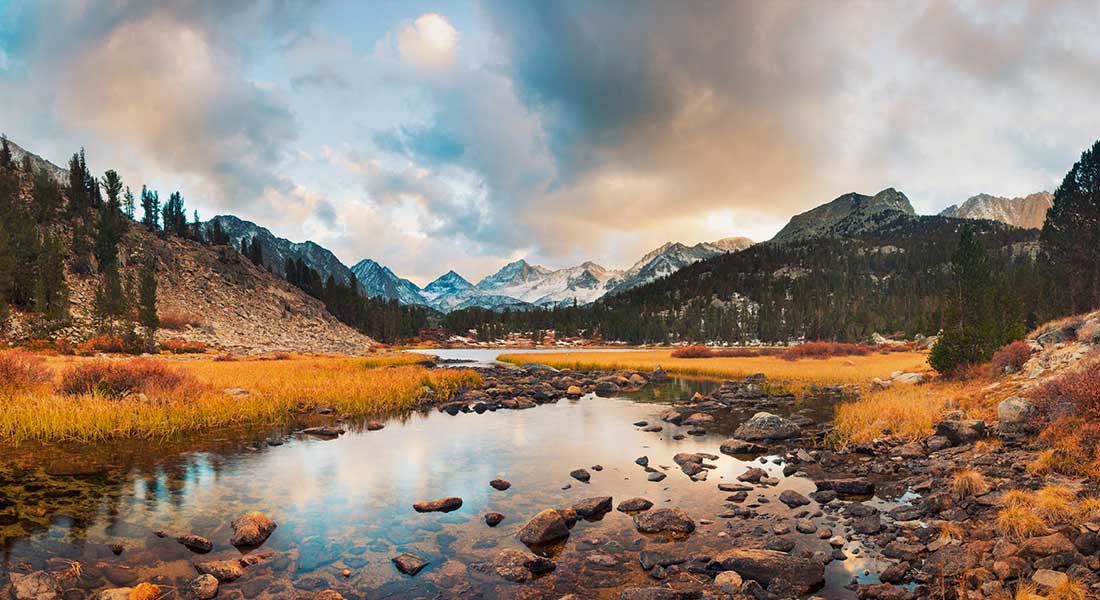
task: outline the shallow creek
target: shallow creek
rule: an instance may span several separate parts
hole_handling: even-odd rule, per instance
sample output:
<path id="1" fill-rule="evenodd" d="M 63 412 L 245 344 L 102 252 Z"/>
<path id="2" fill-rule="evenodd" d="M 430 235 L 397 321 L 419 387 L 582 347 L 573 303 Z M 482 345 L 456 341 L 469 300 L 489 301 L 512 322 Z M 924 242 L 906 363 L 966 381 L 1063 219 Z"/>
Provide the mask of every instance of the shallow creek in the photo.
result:
<path id="1" fill-rule="evenodd" d="M 666 424 L 660 433 L 643 432 L 634 421 L 658 422 L 670 402 L 713 390 L 719 382 L 680 379 L 619 397 L 567 399 L 529 409 L 450 415 L 437 411 L 413 412 L 390 419 L 383 430 L 369 432 L 353 425 L 337 440 L 321 440 L 284 431 L 237 431 L 183 441 L 112 444 L 93 447 L 27 445 L 0 449 L 0 572 L 23 571 L 29 568 L 64 571 L 77 560 L 80 574 L 62 582 L 72 598 L 89 597 L 92 591 L 149 581 L 181 589 L 196 573 L 192 562 L 237 557 L 241 553 L 229 545 L 231 519 L 245 511 L 259 510 L 274 518 L 279 527 L 262 548 L 279 551 L 278 559 L 250 568 L 244 578 L 224 585 L 218 598 L 292 598 L 328 587 L 350 598 L 555 598 L 580 591 L 585 597 L 617 598 L 623 586 L 655 584 L 638 565 L 639 551 L 658 549 L 704 556 L 770 537 L 773 525 L 788 525 L 797 550 L 829 550 L 828 541 L 794 531 L 795 512 L 776 500 L 788 488 L 807 495 L 816 488 L 806 476 L 783 477 L 780 457 L 749 461 L 721 455 L 707 481 L 692 482 L 671 459 L 678 451 L 720 454 L 718 447 L 748 415 L 735 413 L 707 427 L 707 434 L 672 439 L 689 428 Z M 586 497 L 611 495 L 615 502 L 640 495 L 660 507 L 680 507 L 696 520 L 699 529 L 684 540 L 637 533 L 629 515 L 613 510 L 594 522 L 580 520 L 565 543 L 549 550 L 558 568 L 533 582 L 517 585 L 467 567 L 490 560 L 504 548 L 524 548 L 514 535 L 526 520 L 544 508 L 569 506 Z M 827 565 L 827 586 L 817 594 L 827 598 L 855 597 L 845 586 L 853 577 L 873 582 L 880 563 L 852 541 L 843 549 L 849 558 Z M 720 519 L 727 503 L 718 483 L 732 483 L 750 465 L 764 468 L 782 483 L 752 491 L 743 506 L 753 506 L 760 515 L 752 519 Z M 214 542 L 212 553 L 199 556 L 171 539 L 156 537 L 156 530 L 198 534 Z M 461 496 L 463 507 L 451 513 L 415 513 L 411 503 L 446 496 Z M 400 574 L 389 559 L 403 552 L 417 553 L 432 563 L 413 578 Z M 831 418 L 831 403 L 781 407 L 775 412 L 801 411 L 819 420 Z M 650 482 L 635 459 L 643 455 L 668 474 L 663 482 Z M 811 519 L 841 535 L 844 531 L 833 510 Z M 595 565 L 585 557 L 596 552 L 616 558 L 617 566 Z M 570 470 L 584 467 L 593 475 L 587 484 L 569 478 Z M 482 518 L 491 510 L 505 514 L 505 520 L 493 529 Z M 499 476 L 513 485 L 499 492 L 487 484 Z M 813 515 L 819 507 L 814 503 L 803 508 Z"/>

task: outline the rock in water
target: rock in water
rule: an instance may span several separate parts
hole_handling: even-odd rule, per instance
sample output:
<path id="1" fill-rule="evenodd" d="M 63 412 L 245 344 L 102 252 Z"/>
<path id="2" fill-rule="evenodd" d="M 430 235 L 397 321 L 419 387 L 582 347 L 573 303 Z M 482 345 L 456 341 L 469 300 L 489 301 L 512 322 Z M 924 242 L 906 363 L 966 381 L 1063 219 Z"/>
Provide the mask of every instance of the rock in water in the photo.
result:
<path id="1" fill-rule="evenodd" d="M 15 600 L 61 600 L 63 590 L 54 576 L 45 571 L 37 571 L 29 574 L 11 573 L 10 577 L 12 582 L 11 593 Z"/>
<path id="2" fill-rule="evenodd" d="M 748 441 L 753 441 L 771 439 L 787 439 L 795 437 L 801 434 L 800 427 L 790 420 L 768 412 L 759 412 L 737 428 L 734 434 L 736 438 Z"/>
<path id="3" fill-rule="evenodd" d="M 668 532 L 689 534 L 695 530 L 695 522 L 679 508 L 662 508 L 637 515 L 633 517 L 635 526 L 638 531 L 644 533 L 657 533 Z"/>
<path id="4" fill-rule="evenodd" d="M 256 511 L 252 511 L 237 517 L 231 524 L 234 533 L 230 541 L 233 546 L 242 547 L 254 547 L 263 544 L 276 528 L 277 524 L 263 513 Z"/>
<path id="5" fill-rule="evenodd" d="M 244 569 L 239 560 L 223 560 L 221 561 L 209 561 L 195 564 L 195 568 L 199 573 L 212 576 L 222 583 L 235 581 L 244 575 Z"/>
<path id="6" fill-rule="evenodd" d="M 725 570 L 737 572 L 743 579 L 755 581 L 766 587 L 769 591 L 782 596 L 803 596 L 813 592 L 824 586 L 824 563 L 813 559 L 802 558 L 771 550 L 755 549 L 734 549 L 721 554 L 714 558 Z"/>
<path id="7" fill-rule="evenodd" d="M 430 563 L 421 557 L 410 553 L 403 553 L 391 559 L 391 560 L 398 570 L 402 573 L 410 576 L 414 576 Z"/>
<path id="8" fill-rule="evenodd" d="M 649 510 L 654 504 L 646 498 L 636 497 L 621 501 L 616 510 L 623 512 L 637 512 Z"/>
<path id="9" fill-rule="evenodd" d="M 556 565 L 552 560 L 538 556 L 532 553 L 514 549 L 507 549 L 500 552 L 491 563 L 473 566 L 479 570 L 492 572 L 509 581 L 520 583 L 529 581 L 540 575 L 554 571 Z"/>
<path id="10" fill-rule="evenodd" d="M 801 494 L 793 490 L 786 490 L 779 495 L 779 500 L 788 506 L 794 508 L 810 504 L 810 500 Z"/>
<path id="11" fill-rule="evenodd" d="M 217 596 L 219 585 L 217 578 L 208 574 L 203 574 L 189 581 L 187 585 L 188 594 L 195 600 L 211 600 Z"/>
<path id="12" fill-rule="evenodd" d="M 586 518 L 602 514 L 608 512 L 612 509 L 613 500 L 611 496 L 603 496 L 584 499 L 573 505 L 573 508 L 581 518 Z"/>
<path id="13" fill-rule="evenodd" d="M 490 481 L 489 484 L 490 486 L 499 491 L 503 491 L 508 489 L 511 487 L 511 483 L 507 480 L 498 478 Z"/>
<path id="14" fill-rule="evenodd" d="M 447 497 L 432 501 L 422 501 L 413 504 L 414 511 L 422 513 L 429 512 L 450 512 L 456 510 L 461 507 L 463 502 L 461 498 L 457 497 Z"/>
<path id="15" fill-rule="evenodd" d="M 498 512 L 489 512 L 484 515 L 484 519 L 487 525 L 491 527 L 495 527 L 504 520 L 505 517 L 506 516 Z"/>
<path id="16" fill-rule="evenodd" d="M 581 468 L 573 471 L 569 474 L 572 478 L 585 483 L 589 482 L 591 477 L 590 473 L 585 469 Z"/>
<path id="17" fill-rule="evenodd" d="M 531 546 L 544 545 L 569 536 L 569 528 L 561 513 L 555 509 L 545 509 L 530 519 L 516 535 L 525 544 Z"/>

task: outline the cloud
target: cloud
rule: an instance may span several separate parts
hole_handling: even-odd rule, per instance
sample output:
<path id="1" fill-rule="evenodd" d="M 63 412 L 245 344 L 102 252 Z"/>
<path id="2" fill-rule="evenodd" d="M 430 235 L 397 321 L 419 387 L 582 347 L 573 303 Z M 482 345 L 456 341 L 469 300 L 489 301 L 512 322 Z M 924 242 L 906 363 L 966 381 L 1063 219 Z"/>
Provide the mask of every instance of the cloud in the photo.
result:
<path id="1" fill-rule="evenodd" d="M 403 60 L 417 68 L 427 71 L 442 69 L 451 66 L 454 62 L 459 40 L 459 33 L 447 19 L 437 13 L 429 13 L 420 16 L 413 22 L 401 29 L 396 38 L 397 48 Z"/>
<path id="2" fill-rule="evenodd" d="M 351 87 L 347 79 L 332 69 L 325 67 L 321 67 L 310 72 L 292 77 L 290 81 L 293 91 L 301 91 L 311 88 L 326 88 L 340 90 L 345 90 Z"/>

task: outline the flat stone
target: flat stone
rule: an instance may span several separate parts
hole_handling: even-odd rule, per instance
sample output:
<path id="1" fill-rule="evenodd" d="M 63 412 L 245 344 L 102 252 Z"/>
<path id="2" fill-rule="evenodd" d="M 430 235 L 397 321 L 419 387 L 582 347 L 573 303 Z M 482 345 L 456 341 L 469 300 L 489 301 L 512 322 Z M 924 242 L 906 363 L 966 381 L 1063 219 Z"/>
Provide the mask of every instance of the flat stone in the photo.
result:
<path id="1" fill-rule="evenodd" d="M 685 512 L 678 508 L 662 508 L 635 515 L 633 518 L 636 529 L 643 533 L 657 533 L 668 532 L 689 534 L 695 530 L 695 523 Z"/>
<path id="2" fill-rule="evenodd" d="M 429 564 L 429 561 L 417 555 L 410 553 L 403 553 L 391 559 L 397 569 L 402 573 L 413 577 Z"/>
<path id="3" fill-rule="evenodd" d="M 636 512 L 649 510 L 653 505 L 653 503 L 647 499 L 639 497 L 635 497 L 623 501 L 619 503 L 617 510 L 623 512 Z"/>

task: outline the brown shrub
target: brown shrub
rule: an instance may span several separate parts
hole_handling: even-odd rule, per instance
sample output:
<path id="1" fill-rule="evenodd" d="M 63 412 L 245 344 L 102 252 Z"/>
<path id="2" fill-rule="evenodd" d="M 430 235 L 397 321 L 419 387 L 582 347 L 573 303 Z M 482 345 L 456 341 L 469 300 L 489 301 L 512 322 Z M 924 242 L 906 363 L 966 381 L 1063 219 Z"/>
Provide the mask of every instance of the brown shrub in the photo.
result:
<path id="1" fill-rule="evenodd" d="M 864 344 L 858 344 L 816 341 L 803 343 L 789 348 L 783 353 L 782 357 L 787 360 L 795 360 L 807 358 L 813 358 L 822 359 L 837 356 L 863 356 L 872 353 L 872 348 Z"/>
<path id="2" fill-rule="evenodd" d="M 83 362 L 62 373 L 59 390 L 67 394 L 95 393 L 111 397 L 120 397 L 130 393 L 148 393 L 160 391 L 171 391 L 194 382 L 189 375 L 171 368 L 162 362 L 152 359 L 141 358 L 124 361 L 100 360 Z"/>
<path id="3" fill-rule="evenodd" d="M 674 358 L 710 358 L 714 356 L 714 351 L 707 347 L 702 345 L 695 345 L 675 349 L 670 355 Z"/>
<path id="4" fill-rule="evenodd" d="M 172 338 L 160 343 L 161 349 L 174 354 L 180 354 L 203 353 L 207 350 L 208 346 L 204 342 L 198 341 L 190 341 L 179 338 Z"/>
<path id="5" fill-rule="evenodd" d="M 1021 341 L 1014 341 L 1004 346 L 996 352 L 994 354 L 991 361 L 995 372 L 999 374 L 1019 372 L 1033 352 L 1032 348 L 1027 342 Z"/>
<path id="6" fill-rule="evenodd" d="M 234 362 L 239 359 L 234 355 L 229 353 L 223 353 L 215 356 L 213 360 L 216 362 Z"/>
<path id="7" fill-rule="evenodd" d="M 17 349 L 0 352 L 0 388 L 13 389 L 25 389 L 32 386 L 48 382 L 52 377 L 51 373 L 45 365 L 44 359 L 29 352 Z"/>
<path id="8" fill-rule="evenodd" d="M 166 310 L 159 314 L 159 319 L 160 327 L 167 330 L 176 331 L 180 331 L 189 327 L 201 327 L 204 323 L 197 314 L 191 312 L 176 310 Z"/>

